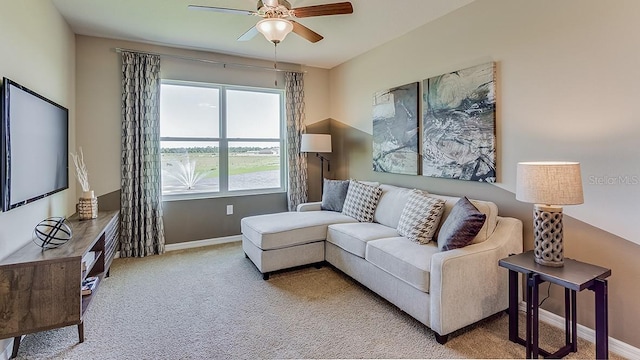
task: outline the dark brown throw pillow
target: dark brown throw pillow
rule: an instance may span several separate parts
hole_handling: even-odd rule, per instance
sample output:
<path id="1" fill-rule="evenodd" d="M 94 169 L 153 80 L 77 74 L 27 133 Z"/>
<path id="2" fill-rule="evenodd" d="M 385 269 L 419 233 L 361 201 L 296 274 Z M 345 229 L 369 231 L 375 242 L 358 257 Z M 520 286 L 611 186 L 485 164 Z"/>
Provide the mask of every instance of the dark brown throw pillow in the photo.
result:
<path id="1" fill-rule="evenodd" d="M 464 247 L 471 243 L 482 227 L 486 219 L 486 215 L 482 213 L 464 196 L 455 204 L 450 213 L 442 225 L 437 237 L 438 246 L 441 251 L 445 251 Z"/>

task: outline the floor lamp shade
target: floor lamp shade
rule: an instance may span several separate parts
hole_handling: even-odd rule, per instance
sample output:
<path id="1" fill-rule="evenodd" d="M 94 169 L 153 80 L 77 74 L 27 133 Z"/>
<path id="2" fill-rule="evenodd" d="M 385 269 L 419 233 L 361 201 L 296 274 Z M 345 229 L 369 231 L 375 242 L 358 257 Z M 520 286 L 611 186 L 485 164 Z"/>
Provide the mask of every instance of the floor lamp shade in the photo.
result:
<path id="1" fill-rule="evenodd" d="M 330 171 L 330 160 L 320 155 L 319 153 L 332 153 L 331 138 L 331 134 L 302 134 L 301 139 L 301 145 L 300 152 L 315 152 L 317 157 L 321 159 L 321 195 L 323 191 L 324 177 L 324 161 L 326 160 L 328 163 L 328 171 Z"/>
<path id="2" fill-rule="evenodd" d="M 564 265 L 563 244 L 562 205 L 575 205 L 584 203 L 580 166 L 579 162 L 522 162 L 517 164 L 516 199 L 523 202 L 534 203 L 534 253 L 536 262 L 547 266 L 560 267 Z"/>
<path id="3" fill-rule="evenodd" d="M 302 134 L 301 141 L 301 147 L 300 151 L 303 152 L 328 153 L 332 153 L 331 138 L 331 134 Z"/>

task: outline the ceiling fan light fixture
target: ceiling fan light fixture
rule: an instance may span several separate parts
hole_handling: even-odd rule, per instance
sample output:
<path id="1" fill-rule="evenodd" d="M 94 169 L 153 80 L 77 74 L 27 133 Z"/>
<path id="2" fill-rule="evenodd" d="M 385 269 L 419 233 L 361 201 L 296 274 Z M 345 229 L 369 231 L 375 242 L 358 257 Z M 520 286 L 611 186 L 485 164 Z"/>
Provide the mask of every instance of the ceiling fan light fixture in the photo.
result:
<path id="1" fill-rule="evenodd" d="M 264 35 L 267 40 L 276 44 L 284 40 L 287 35 L 293 30 L 293 24 L 289 21 L 285 19 L 279 18 L 265 18 L 257 23 L 256 26 L 257 30 Z"/>

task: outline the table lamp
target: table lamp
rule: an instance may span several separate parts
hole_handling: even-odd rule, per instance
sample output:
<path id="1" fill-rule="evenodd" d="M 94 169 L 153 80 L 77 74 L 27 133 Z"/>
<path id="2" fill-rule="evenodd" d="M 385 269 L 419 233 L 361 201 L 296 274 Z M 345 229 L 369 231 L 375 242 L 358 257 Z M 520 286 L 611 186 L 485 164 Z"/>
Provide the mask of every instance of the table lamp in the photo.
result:
<path id="1" fill-rule="evenodd" d="M 583 190 L 579 162 L 519 162 L 517 168 L 516 199 L 523 202 L 534 203 L 534 259 L 539 264 L 554 267 L 560 267 L 564 266 L 563 245 L 562 205 L 574 205 L 583 203 Z"/>
<path id="2" fill-rule="evenodd" d="M 324 169 L 324 161 L 326 160 L 328 164 L 327 170 L 330 171 L 330 160 L 320 155 L 319 153 L 332 153 L 331 138 L 331 134 L 302 134 L 301 141 L 301 145 L 300 152 L 315 152 L 317 157 L 319 157 L 321 161 L 321 193 L 323 189 L 324 177 L 323 173 Z"/>

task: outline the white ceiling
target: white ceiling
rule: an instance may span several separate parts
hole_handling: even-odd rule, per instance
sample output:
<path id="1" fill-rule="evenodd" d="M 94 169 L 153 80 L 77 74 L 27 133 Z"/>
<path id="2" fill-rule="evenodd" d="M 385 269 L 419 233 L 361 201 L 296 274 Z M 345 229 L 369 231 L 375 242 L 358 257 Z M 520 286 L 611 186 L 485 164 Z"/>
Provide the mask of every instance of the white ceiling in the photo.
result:
<path id="1" fill-rule="evenodd" d="M 256 10 L 257 0 L 51 0 L 76 34 L 126 40 L 222 53 L 269 60 L 274 58 L 274 47 L 260 33 L 250 41 L 240 42 L 235 40 L 258 21 L 258 17 L 213 12 L 187 10 L 189 4 L 252 10 Z M 352 0 L 354 14 L 304 18 L 297 21 L 325 37 L 320 42 L 313 44 L 292 33 L 278 47 L 278 60 L 288 62 L 329 69 L 370 50 L 469 3 L 475 0 Z M 289 0 L 293 8 L 345 1 L 341 0 Z"/>

